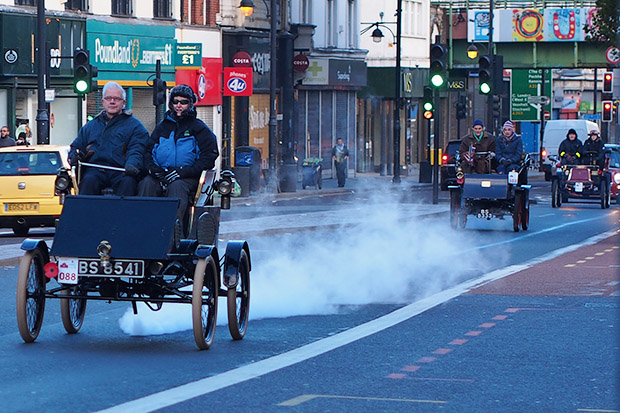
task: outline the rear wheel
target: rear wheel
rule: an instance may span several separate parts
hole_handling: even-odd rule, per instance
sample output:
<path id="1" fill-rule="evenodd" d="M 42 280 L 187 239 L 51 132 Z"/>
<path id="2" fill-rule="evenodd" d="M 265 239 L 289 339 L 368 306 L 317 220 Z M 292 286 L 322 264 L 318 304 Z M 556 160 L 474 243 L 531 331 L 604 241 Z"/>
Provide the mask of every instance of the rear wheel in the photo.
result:
<path id="1" fill-rule="evenodd" d="M 193 282 L 192 301 L 192 315 L 193 331 L 196 344 L 200 350 L 207 350 L 212 344 L 214 339 L 216 325 L 219 282 L 217 269 L 213 258 L 211 256 L 198 260 L 195 269 Z"/>
<path id="2" fill-rule="evenodd" d="M 22 338 L 25 342 L 34 342 L 39 334 L 43 319 L 45 304 L 45 283 L 43 267 L 44 267 L 44 259 L 40 250 L 36 249 L 25 253 L 21 260 L 18 274 L 18 278 L 16 300 L 16 313 L 19 331 Z"/>
<path id="3" fill-rule="evenodd" d="M 467 214 L 465 213 L 460 213 L 458 216 L 458 224 L 459 228 L 464 229 L 465 229 L 467 222 Z"/>
<path id="4" fill-rule="evenodd" d="M 523 201 L 522 193 L 516 192 L 515 196 L 513 208 L 513 228 L 514 232 L 518 232 L 522 221 L 522 213 L 523 209 L 522 205 Z"/>
<path id="5" fill-rule="evenodd" d="M 553 179 L 551 185 L 551 198 L 552 208 L 555 208 L 560 206 L 561 204 L 559 190 L 559 186 L 558 181 L 557 179 Z"/>
<path id="6" fill-rule="evenodd" d="M 234 340 L 242 340 L 247 330 L 249 313 L 250 293 L 250 281 L 249 260 L 245 251 L 242 251 L 239 261 L 239 271 L 237 275 L 238 279 L 236 288 L 228 288 L 227 293 L 228 326 L 231 335 Z"/>
<path id="7" fill-rule="evenodd" d="M 450 190 L 450 224 L 453 229 L 457 229 L 458 225 L 459 218 L 460 212 L 460 192 L 457 190 Z"/>
<path id="8" fill-rule="evenodd" d="M 70 298 L 66 299 L 60 299 L 60 305 L 61 317 L 64 328 L 68 334 L 74 334 L 79 331 L 83 323 L 86 308 L 87 300 L 83 298 Z M 78 295 L 77 287 L 73 287 L 66 290 L 68 295 Z"/>
<path id="9" fill-rule="evenodd" d="M 522 208 L 521 227 L 524 231 L 528 230 L 529 226 L 529 204 L 528 200 L 526 196 L 523 197 Z"/>

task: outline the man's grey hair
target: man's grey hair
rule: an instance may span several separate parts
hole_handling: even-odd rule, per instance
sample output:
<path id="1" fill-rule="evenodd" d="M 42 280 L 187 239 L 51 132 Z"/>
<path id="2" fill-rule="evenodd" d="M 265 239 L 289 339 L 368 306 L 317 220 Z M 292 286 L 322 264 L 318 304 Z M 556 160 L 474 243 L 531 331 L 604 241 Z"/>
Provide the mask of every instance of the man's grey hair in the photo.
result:
<path id="1" fill-rule="evenodd" d="M 105 97 L 108 90 L 112 88 L 116 88 L 120 90 L 122 93 L 122 97 L 126 102 L 126 92 L 123 87 L 119 84 L 115 82 L 109 82 L 104 85 L 102 92 L 102 96 Z"/>

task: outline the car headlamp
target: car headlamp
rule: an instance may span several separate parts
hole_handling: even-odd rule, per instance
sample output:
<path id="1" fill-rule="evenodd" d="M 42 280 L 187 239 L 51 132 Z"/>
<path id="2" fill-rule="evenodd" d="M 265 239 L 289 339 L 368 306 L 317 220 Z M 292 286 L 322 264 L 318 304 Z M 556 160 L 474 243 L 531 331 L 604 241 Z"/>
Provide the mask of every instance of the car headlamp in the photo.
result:
<path id="1" fill-rule="evenodd" d="M 613 178 L 615 183 L 618 184 L 620 184 L 620 172 L 618 172 L 614 174 L 614 178 Z"/>
<path id="2" fill-rule="evenodd" d="M 232 190 L 232 185 L 231 181 L 223 180 L 219 182 L 218 187 L 218 191 L 220 194 L 225 196 L 230 194 Z"/>
<path id="3" fill-rule="evenodd" d="M 66 176 L 58 176 L 55 183 L 55 188 L 59 191 L 66 191 L 70 184 L 70 179 Z"/>

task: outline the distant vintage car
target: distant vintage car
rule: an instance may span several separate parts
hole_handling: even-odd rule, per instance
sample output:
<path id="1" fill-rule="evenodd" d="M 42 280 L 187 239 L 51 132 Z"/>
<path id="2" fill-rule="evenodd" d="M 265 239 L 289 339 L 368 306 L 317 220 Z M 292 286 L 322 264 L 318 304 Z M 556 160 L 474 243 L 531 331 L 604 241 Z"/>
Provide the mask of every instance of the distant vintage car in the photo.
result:
<path id="1" fill-rule="evenodd" d="M 62 167 L 69 168 L 68 157 L 69 146 L 46 145 L 34 145 L 30 146 L 16 146 L 0 148 L 0 228 L 11 228 L 16 236 L 26 236 L 32 227 L 53 227 L 62 210 L 62 206 L 55 194 L 54 185 L 58 170 Z"/>
<path id="2" fill-rule="evenodd" d="M 616 144 L 605 144 L 606 160 L 606 171 L 610 177 L 610 195 L 611 199 L 615 199 L 616 204 L 620 204 L 620 145 Z"/>

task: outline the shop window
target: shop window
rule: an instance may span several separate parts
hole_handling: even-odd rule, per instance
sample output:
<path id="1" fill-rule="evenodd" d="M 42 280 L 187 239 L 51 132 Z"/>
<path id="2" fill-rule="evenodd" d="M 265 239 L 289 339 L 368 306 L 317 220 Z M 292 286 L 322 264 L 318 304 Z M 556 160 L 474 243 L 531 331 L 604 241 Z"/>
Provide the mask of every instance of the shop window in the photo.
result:
<path id="1" fill-rule="evenodd" d="M 132 5 L 132 0 L 112 0 L 112 15 L 130 16 L 133 14 Z"/>
<path id="2" fill-rule="evenodd" d="M 153 13 L 154 17 L 159 18 L 172 18 L 171 11 L 171 0 L 154 0 L 153 5 L 154 9 Z"/>
<path id="3" fill-rule="evenodd" d="M 38 4 L 37 0 L 15 0 L 15 5 L 32 6 L 37 6 Z"/>
<path id="4" fill-rule="evenodd" d="M 65 10 L 78 11 L 88 11 L 88 7 L 87 0 L 67 0 L 65 3 Z"/>

